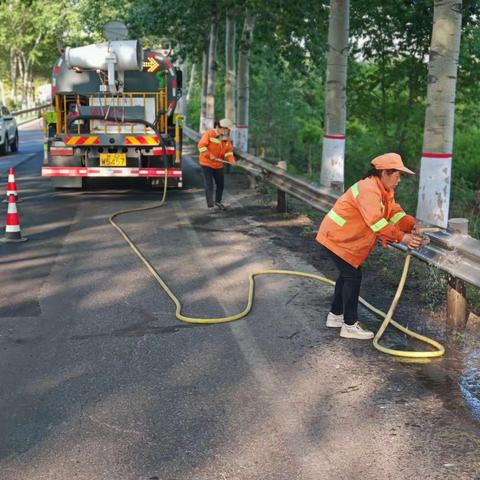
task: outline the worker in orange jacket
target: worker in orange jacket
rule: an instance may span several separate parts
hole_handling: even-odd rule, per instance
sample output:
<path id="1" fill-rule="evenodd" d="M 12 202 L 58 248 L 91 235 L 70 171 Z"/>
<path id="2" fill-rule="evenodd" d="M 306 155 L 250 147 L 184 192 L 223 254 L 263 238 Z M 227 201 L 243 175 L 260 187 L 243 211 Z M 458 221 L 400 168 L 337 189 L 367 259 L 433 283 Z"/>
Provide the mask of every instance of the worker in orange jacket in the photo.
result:
<path id="1" fill-rule="evenodd" d="M 234 126 L 231 120 L 224 118 L 215 124 L 215 128 L 207 131 L 203 134 L 198 144 L 199 156 L 199 163 L 202 168 L 204 177 L 207 206 L 210 211 L 214 211 L 215 207 L 221 210 L 225 210 L 225 206 L 222 202 L 222 198 L 224 187 L 224 163 L 234 164 L 235 160 L 233 152 L 233 145 L 229 135 Z M 216 186 L 215 197 L 215 202 L 214 199 L 214 181 Z"/>
<path id="2" fill-rule="evenodd" d="M 327 327 L 341 327 L 340 336 L 347 338 L 370 339 L 374 336 L 373 332 L 364 329 L 358 321 L 357 312 L 358 301 L 362 276 L 361 265 L 375 246 L 377 239 L 382 239 L 385 247 L 387 241 L 405 243 L 411 250 L 422 246 L 422 237 L 417 231 L 415 219 L 404 212 L 399 204 L 395 202 L 394 193 L 402 173 L 415 174 L 405 167 L 400 156 L 395 153 L 388 153 L 371 160 L 372 167 L 364 178 L 350 187 L 337 201 L 320 225 L 316 240 L 324 246 L 340 273 L 336 283 L 333 301 L 326 323 Z"/>

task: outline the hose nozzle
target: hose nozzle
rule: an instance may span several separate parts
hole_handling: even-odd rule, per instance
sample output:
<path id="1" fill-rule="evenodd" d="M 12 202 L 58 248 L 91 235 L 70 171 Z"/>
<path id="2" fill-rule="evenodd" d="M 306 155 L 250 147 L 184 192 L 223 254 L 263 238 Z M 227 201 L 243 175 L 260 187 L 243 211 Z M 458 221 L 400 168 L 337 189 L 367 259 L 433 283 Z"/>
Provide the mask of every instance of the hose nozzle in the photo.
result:
<path id="1" fill-rule="evenodd" d="M 418 227 L 416 230 L 418 234 L 422 237 L 422 248 L 430 243 L 430 238 L 425 234 L 430 233 L 436 233 L 442 230 L 438 227 Z"/>
<path id="2" fill-rule="evenodd" d="M 416 230 L 421 234 L 430 233 L 437 233 L 442 230 L 438 227 L 421 227 Z"/>

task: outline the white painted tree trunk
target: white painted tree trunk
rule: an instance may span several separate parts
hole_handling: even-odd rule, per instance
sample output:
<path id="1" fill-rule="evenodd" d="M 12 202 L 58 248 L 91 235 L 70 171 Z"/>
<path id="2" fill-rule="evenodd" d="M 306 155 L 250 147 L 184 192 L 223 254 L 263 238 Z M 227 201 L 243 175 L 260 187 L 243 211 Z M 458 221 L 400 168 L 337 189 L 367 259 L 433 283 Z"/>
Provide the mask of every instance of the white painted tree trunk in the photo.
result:
<path id="1" fill-rule="evenodd" d="M 205 127 L 205 129 L 210 129 L 214 127 L 215 109 L 215 94 L 217 71 L 217 50 L 218 28 L 218 23 L 217 19 L 213 19 L 211 26 L 210 35 L 208 69 L 208 74 L 206 98 Z"/>
<path id="2" fill-rule="evenodd" d="M 320 181 L 321 185 L 338 190 L 343 190 L 344 184 L 345 134 L 346 126 L 346 94 L 349 24 L 349 0 L 331 0 L 330 5 L 327 64 L 325 88 L 325 107 L 324 130 Z"/>
<path id="3" fill-rule="evenodd" d="M 236 118 L 235 99 L 235 88 L 236 80 L 235 61 L 236 25 L 232 16 L 227 16 L 226 21 L 226 38 L 225 55 L 226 75 L 224 92 L 225 112 L 225 117 L 235 122 Z M 234 138 L 232 138 L 234 144 L 236 143 Z"/>
<path id="4" fill-rule="evenodd" d="M 201 134 L 206 130 L 205 126 L 206 112 L 206 100 L 208 81 L 208 56 L 209 43 L 208 38 L 205 42 L 202 57 L 202 75 L 201 98 L 200 120 L 199 131 Z"/>
<path id="5" fill-rule="evenodd" d="M 449 214 L 454 116 L 456 84 L 461 32 L 461 12 L 462 4 L 461 0 L 435 0 L 432 35 L 429 59 L 427 97 L 424 132 L 423 149 L 421 162 L 419 191 L 417 209 L 417 217 L 425 223 L 437 225 L 443 228 L 447 227 Z"/>
<path id="6" fill-rule="evenodd" d="M 10 51 L 10 72 L 11 76 L 12 94 L 12 100 L 15 105 L 16 105 L 17 101 L 17 65 L 18 61 L 15 50 L 12 48 Z"/>
<path id="7" fill-rule="evenodd" d="M 237 80 L 238 84 L 237 93 L 238 97 L 237 102 L 237 107 L 236 136 L 237 148 L 246 152 L 248 151 L 248 135 L 249 113 L 249 59 L 253 37 L 253 32 L 255 25 L 255 16 L 250 14 L 248 10 L 245 17 L 239 51 L 238 68 L 238 73 Z"/>

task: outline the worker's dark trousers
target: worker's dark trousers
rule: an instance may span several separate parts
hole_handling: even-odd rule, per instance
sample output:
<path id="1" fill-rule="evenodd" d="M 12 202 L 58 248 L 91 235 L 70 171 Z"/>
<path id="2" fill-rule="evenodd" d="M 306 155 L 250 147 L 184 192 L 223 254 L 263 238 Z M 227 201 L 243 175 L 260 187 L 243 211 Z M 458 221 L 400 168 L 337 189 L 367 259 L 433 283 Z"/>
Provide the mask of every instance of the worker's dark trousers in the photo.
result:
<path id="1" fill-rule="evenodd" d="M 208 207 L 213 207 L 214 205 L 213 197 L 214 185 L 213 186 L 214 180 L 216 185 L 215 198 L 215 202 L 221 202 L 224 188 L 224 173 L 223 168 L 217 169 L 213 169 L 209 167 L 202 166 L 205 184 L 206 199 Z"/>
<path id="2" fill-rule="evenodd" d="M 331 308 L 331 312 L 337 315 L 344 314 L 344 324 L 353 325 L 358 319 L 358 315 L 357 311 L 360 288 L 362 277 L 361 266 L 357 269 L 346 262 L 344 260 L 328 249 L 326 250 L 332 259 L 340 273 L 336 281 L 334 296 Z"/>

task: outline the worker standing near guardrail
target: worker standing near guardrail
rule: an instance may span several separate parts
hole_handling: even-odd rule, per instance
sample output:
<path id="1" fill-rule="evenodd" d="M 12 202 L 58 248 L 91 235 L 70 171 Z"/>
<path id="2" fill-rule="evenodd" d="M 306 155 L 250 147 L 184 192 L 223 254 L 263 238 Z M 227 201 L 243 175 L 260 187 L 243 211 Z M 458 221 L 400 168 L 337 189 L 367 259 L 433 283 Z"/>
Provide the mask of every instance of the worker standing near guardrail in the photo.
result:
<path id="1" fill-rule="evenodd" d="M 404 212 L 399 204 L 395 202 L 394 193 L 402 173 L 414 174 L 414 172 L 405 167 L 400 156 L 395 153 L 388 153 L 371 160 L 372 167 L 363 179 L 353 185 L 340 197 L 321 223 L 316 240 L 324 246 L 340 273 L 336 283 L 333 301 L 326 323 L 327 327 L 341 327 L 340 336 L 347 338 L 370 339 L 374 336 L 373 332 L 364 329 L 358 321 L 357 307 L 362 276 L 361 265 L 373 249 L 377 239 L 381 239 L 385 247 L 387 241 L 405 243 L 411 250 L 422 246 L 422 236 L 416 232 L 416 220 Z"/>
<path id="2" fill-rule="evenodd" d="M 205 132 L 198 143 L 199 155 L 199 163 L 202 168 L 204 177 L 207 206 L 210 212 L 216 208 L 220 210 L 225 210 L 225 206 L 222 202 L 222 198 L 224 187 L 224 163 L 234 164 L 235 160 L 233 152 L 233 145 L 230 136 L 230 132 L 234 127 L 233 122 L 225 117 L 215 124 L 215 127 Z M 216 187 L 214 200 L 214 181 Z"/>

